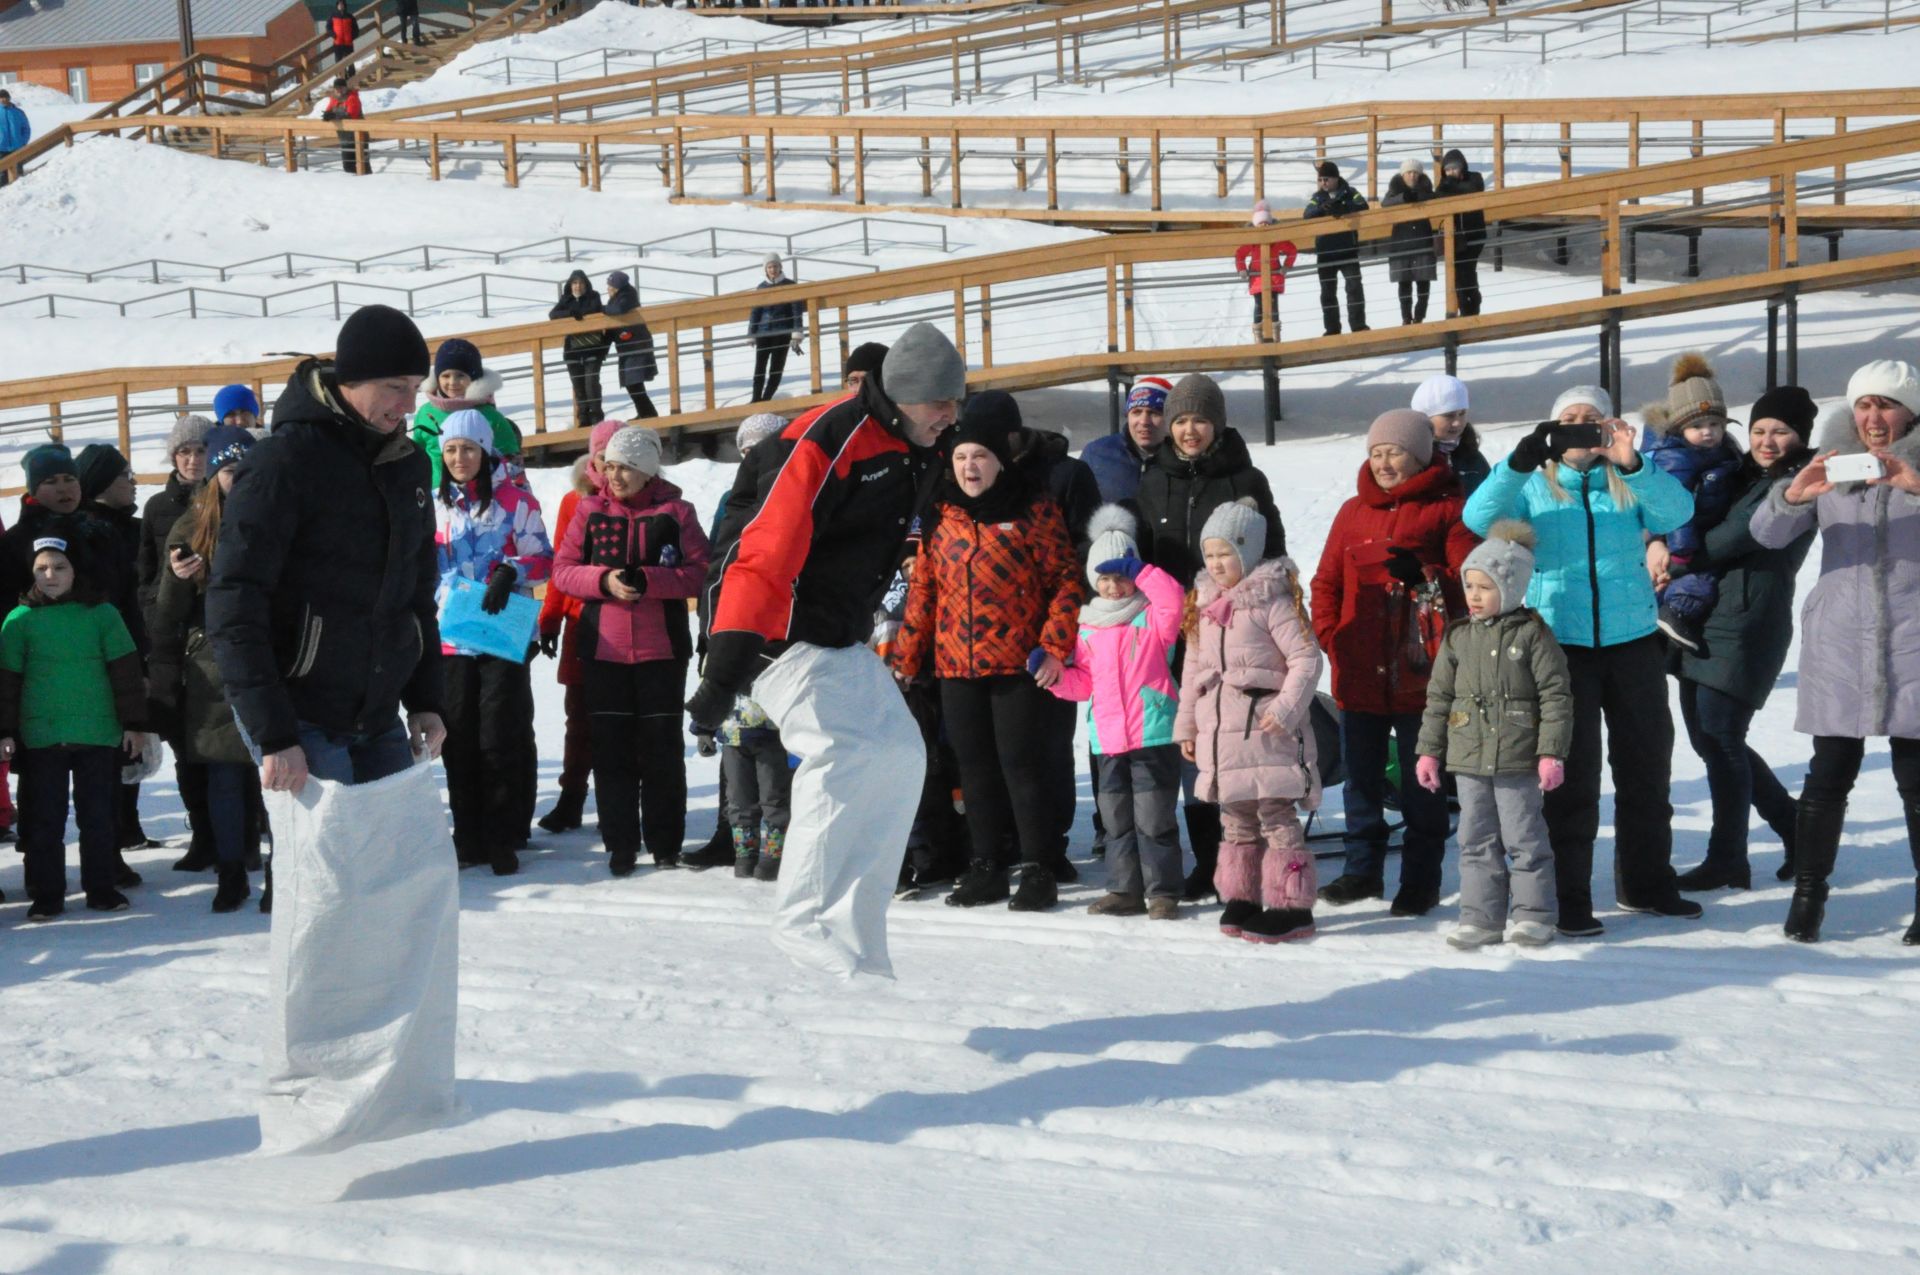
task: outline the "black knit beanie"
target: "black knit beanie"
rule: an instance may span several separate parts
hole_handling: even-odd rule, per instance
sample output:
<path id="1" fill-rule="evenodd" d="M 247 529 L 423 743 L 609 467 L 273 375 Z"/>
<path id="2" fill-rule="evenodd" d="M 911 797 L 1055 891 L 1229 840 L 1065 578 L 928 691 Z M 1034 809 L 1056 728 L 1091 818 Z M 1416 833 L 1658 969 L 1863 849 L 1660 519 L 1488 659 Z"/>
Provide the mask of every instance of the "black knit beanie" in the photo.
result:
<path id="1" fill-rule="evenodd" d="M 856 347 L 848 356 L 845 369 L 847 374 L 858 372 L 874 375 L 880 372 L 889 347 L 880 342 L 866 342 Z"/>
<path id="2" fill-rule="evenodd" d="M 131 467 L 126 459 L 113 445 L 96 443 L 84 447 L 75 461 L 83 501 L 93 500 Z"/>
<path id="3" fill-rule="evenodd" d="M 1812 431 L 1817 414 L 1817 408 L 1808 391 L 1801 387 L 1789 385 L 1770 389 L 1754 403 L 1749 417 L 1750 421 L 1770 418 L 1778 420 L 1792 428 L 1804 444 L 1810 444 Z"/>
<path id="4" fill-rule="evenodd" d="M 406 315 L 392 307 L 375 304 L 360 309 L 345 321 L 337 338 L 334 362 L 336 379 L 342 385 L 402 376 L 423 379 L 429 374 L 432 363 L 427 344 L 415 323 Z"/>
<path id="5" fill-rule="evenodd" d="M 962 444 L 979 444 L 992 452 L 1004 467 L 1012 465 L 1010 435 L 1023 427 L 1022 417 L 1015 399 L 1005 391 L 987 389 L 968 398 L 956 427 L 940 441 L 949 456 Z"/>

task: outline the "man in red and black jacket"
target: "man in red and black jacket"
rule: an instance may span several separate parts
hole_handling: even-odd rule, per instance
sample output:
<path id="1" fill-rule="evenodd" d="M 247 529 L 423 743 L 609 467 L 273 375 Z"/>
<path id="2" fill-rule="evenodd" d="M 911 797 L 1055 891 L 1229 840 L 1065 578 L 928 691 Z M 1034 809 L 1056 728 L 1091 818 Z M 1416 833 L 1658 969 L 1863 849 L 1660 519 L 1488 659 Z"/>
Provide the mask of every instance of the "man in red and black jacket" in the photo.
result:
<path id="1" fill-rule="evenodd" d="M 955 419 L 965 390 L 965 362 L 946 336 L 924 322 L 908 329 L 856 394 L 796 419 L 781 435 L 755 449 L 760 482 L 748 511 L 720 529 L 708 591 L 711 618 L 702 680 L 688 708 L 693 727 L 713 730 L 747 691 L 778 728 L 786 748 L 801 758 L 776 901 L 773 941 L 799 964 L 844 976 L 859 972 L 891 975 L 884 918 L 918 802 L 925 752 L 921 737 L 884 664 L 866 645 L 879 599 L 900 564 L 903 545 L 938 476 L 933 446 Z"/>
<path id="2" fill-rule="evenodd" d="M 344 74 L 334 80 L 332 93 L 323 102 L 321 119 L 329 121 L 362 120 L 364 116 L 360 95 Z M 344 172 L 353 173 L 364 171 L 358 166 L 354 133 L 342 130 L 338 135 Z"/>

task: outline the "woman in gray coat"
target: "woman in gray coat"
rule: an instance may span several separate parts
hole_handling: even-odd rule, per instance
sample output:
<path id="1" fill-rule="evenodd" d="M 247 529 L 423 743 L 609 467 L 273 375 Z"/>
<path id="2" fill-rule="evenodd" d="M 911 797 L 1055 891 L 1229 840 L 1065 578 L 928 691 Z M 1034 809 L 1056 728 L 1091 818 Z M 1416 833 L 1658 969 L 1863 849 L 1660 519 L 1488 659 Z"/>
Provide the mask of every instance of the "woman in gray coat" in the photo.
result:
<path id="1" fill-rule="evenodd" d="M 1822 560 L 1819 578 L 1803 609 L 1796 729 L 1814 737 L 1814 752 L 1799 804 L 1794 894 L 1784 928 L 1789 939 L 1817 942 L 1850 792 L 1860 769 L 1867 737 L 1890 736 L 1894 779 L 1905 809 L 1910 845 L 1920 879 L 1920 434 L 1912 429 L 1920 402 L 1920 370 L 1905 362 L 1877 361 L 1858 369 L 1848 384 L 1852 426 L 1817 440 L 1822 452 L 1790 481 L 1777 484 L 1751 518 L 1754 541 L 1767 548 L 1783 549 L 1815 526 L 1821 531 Z M 1867 452 L 1880 460 L 1883 474 L 1870 480 L 1834 482 L 1827 469 L 1833 457 Z M 1920 945 L 1919 917 L 1902 941 Z"/>
<path id="2" fill-rule="evenodd" d="M 1428 311 L 1431 287 L 1436 277 L 1436 247 L 1431 221 L 1410 221 L 1395 225 L 1389 234 L 1389 272 L 1397 289 L 1403 324 L 1424 323 Z M 1400 173 L 1391 180 L 1382 202 L 1382 208 L 1424 202 L 1434 197 L 1433 187 L 1418 159 L 1409 158 L 1403 162 Z"/>

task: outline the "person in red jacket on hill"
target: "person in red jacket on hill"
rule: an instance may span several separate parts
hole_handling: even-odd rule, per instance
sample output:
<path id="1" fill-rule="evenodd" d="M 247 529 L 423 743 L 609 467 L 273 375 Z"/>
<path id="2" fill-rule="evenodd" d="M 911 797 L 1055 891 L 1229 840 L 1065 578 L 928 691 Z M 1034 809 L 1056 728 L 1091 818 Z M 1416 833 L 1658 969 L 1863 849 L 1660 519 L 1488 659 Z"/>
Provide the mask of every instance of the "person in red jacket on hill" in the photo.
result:
<path id="1" fill-rule="evenodd" d="M 1246 283 L 1253 302 L 1252 324 L 1254 344 L 1263 342 L 1264 295 L 1273 293 L 1275 334 L 1277 338 L 1279 325 L 1278 296 L 1284 292 L 1286 272 L 1292 268 L 1299 252 L 1291 241 L 1281 240 L 1265 245 L 1265 269 L 1261 267 L 1262 245 L 1250 243 L 1239 246 L 1234 255 L 1235 268 Z M 1256 228 L 1270 226 L 1273 220 L 1267 201 L 1259 199 L 1254 206 L 1250 224 Z"/>
<path id="2" fill-rule="evenodd" d="M 337 0 L 328 24 L 335 62 L 347 61 L 351 58 L 358 35 L 358 26 L 346 0 Z"/>
<path id="3" fill-rule="evenodd" d="M 1342 875 L 1319 892 L 1321 900 L 1338 906 L 1382 895 L 1388 831 L 1383 811 L 1391 744 L 1397 738 L 1405 762 L 1400 775 L 1401 811 L 1406 821 L 1400 888 L 1391 906 L 1394 915 L 1421 916 L 1437 905 L 1448 822 L 1445 796 L 1419 787 L 1413 765 L 1432 658 L 1449 617 L 1465 614 L 1459 571 L 1479 539 L 1463 525 L 1464 492 L 1445 457 L 1434 454 L 1431 425 L 1424 413 L 1398 408 L 1376 418 L 1367 436 L 1368 456 L 1357 477 L 1357 495 L 1347 500 L 1334 519 L 1312 583 L 1312 616 L 1317 639 L 1332 665 L 1332 694 L 1342 710 L 1342 747 L 1345 764 L 1345 867 Z"/>
<path id="4" fill-rule="evenodd" d="M 364 118 L 360 96 L 343 74 L 333 82 L 333 90 L 323 103 L 321 119 L 330 121 L 359 120 Z M 362 173 L 356 152 L 355 135 L 348 131 L 340 131 L 337 135 L 341 150 L 343 172 Z"/>

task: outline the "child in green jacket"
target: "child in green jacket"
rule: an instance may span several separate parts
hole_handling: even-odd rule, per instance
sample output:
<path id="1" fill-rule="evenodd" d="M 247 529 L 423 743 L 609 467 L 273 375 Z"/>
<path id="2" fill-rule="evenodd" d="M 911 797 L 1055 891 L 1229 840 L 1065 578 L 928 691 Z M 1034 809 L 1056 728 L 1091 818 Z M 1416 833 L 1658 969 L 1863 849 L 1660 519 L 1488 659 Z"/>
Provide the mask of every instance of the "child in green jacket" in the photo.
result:
<path id="1" fill-rule="evenodd" d="M 1454 947 L 1468 949 L 1511 940 L 1533 947 L 1552 939 L 1558 911 L 1553 856 L 1542 811 L 1543 795 L 1565 781 L 1564 759 L 1572 742 L 1573 706 L 1566 657 L 1543 618 L 1522 605 L 1533 570 L 1534 529 L 1522 520 L 1497 522 L 1462 564 L 1462 580 L 1470 617 L 1449 627 L 1432 669 L 1418 747 L 1417 779 L 1429 792 L 1441 789 L 1443 767 L 1455 776 L 1460 804 L 1461 923 L 1447 939 Z M 1506 932 L 1510 889 L 1514 926 Z"/>
<path id="2" fill-rule="evenodd" d="M 140 658 L 125 623 L 86 571 L 77 529 L 55 523 L 33 545 L 33 587 L 0 625 L 0 760 L 11 759 L 19 779 L 20 847 L 25 857 L 30 921 L 45 921 L 63 912 L 66 890 L 64 834 L 67 820 L 70 776 L 73 812 L 80 831 L 82 883 L 89 910 L 115 913 L 131 906 L 116 887 L 115 804 L 125 755 L 144 748 L 145 696 Z"/>

